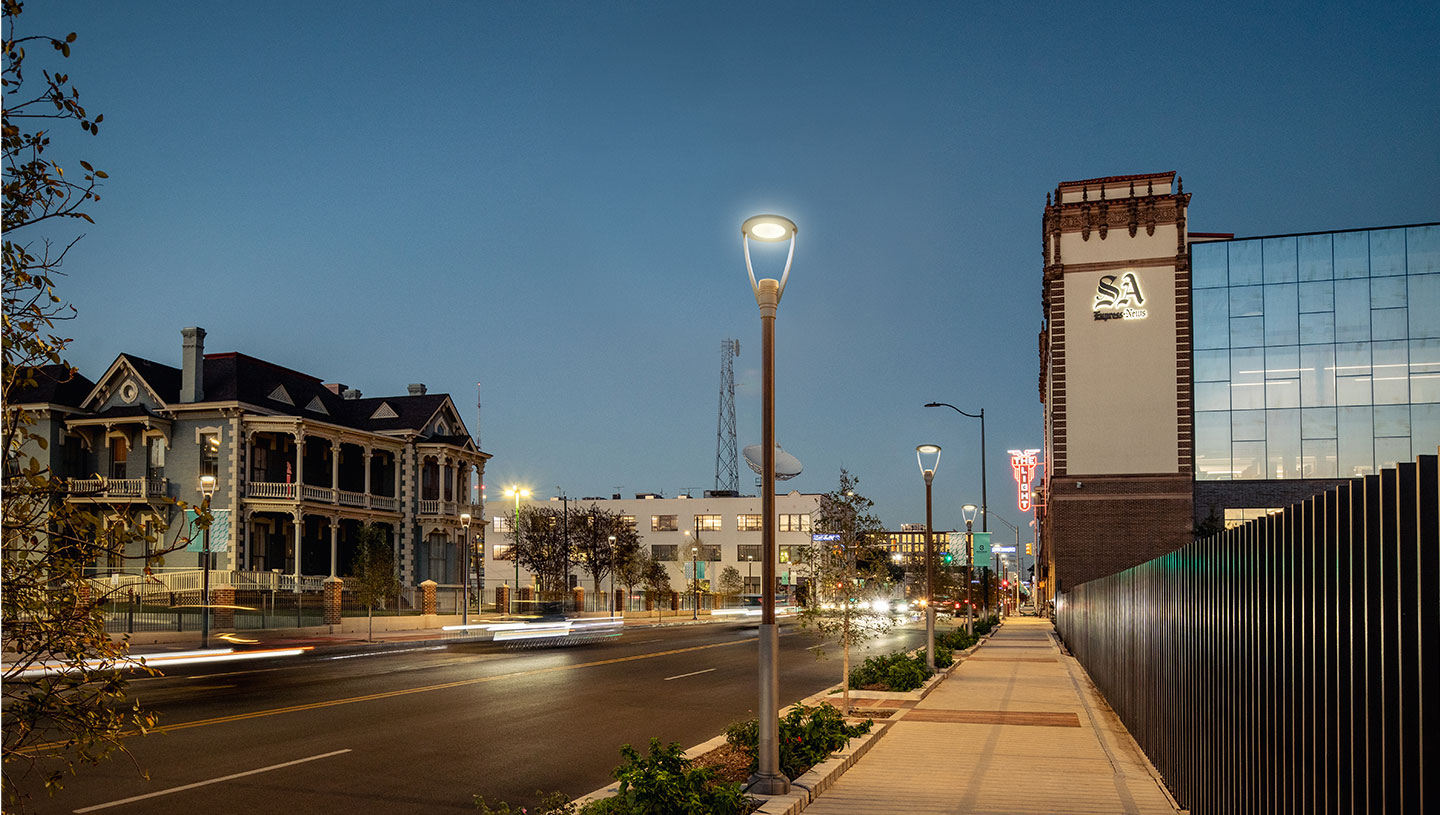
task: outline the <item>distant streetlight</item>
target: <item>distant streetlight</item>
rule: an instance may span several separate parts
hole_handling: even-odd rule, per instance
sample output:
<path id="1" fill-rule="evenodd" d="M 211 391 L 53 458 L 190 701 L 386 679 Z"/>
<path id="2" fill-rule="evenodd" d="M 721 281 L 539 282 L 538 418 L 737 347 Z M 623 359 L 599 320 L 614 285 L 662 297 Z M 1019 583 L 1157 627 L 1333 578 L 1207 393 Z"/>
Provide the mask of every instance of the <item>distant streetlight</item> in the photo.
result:
<path id="1" fill-rule="evenodd" d="M 973 524 L 977 508 L 974 504 L 967 504 L 962 507 L 962 512 L 966 525 L 967 565 L 966 581 L 967 603 L 967 633 L 972 634 L 974 630 L 973 617 Z"/>
<path id="2" fill-rule="evenodd" d="M 754 555 L 747 555 L 747 575 L 746 584 L 747 592 L 753 582 L 753 569 Z"/>
<path id="3" fill-rule="evenodd" d="M 692 545 L 691 549 L 692 555 L 692 619 L 698 620 L 698 608 L 700 600 L 698 578 L 698 547 Z"/>
<path id="4" fill-rule="evenodd" d="M 762 578 L 762 616 L 758 632 L 759 682 L 757 769 L 747 786 L 749 790 L 761 794 L 787 794 L 790 789 L 789 779 L 780 771 L 778 735 L 778 637 L 775 612 L 776 558 L 775 463 L 775 431 L 774 322 L 794 256 L 797 227 L 792 220 L 776 215 L 757 215 L 742 222 L 742 240 L 747 270 L 762 321 Z M 763 242 L 790 241 L 790 246 L 780 281 L 768 278 L 757 281 L 751 261 L 749 243 L 751 239 Z"/>
<path id="5" fill-rule="evenodd" d="M 520 531 L 519 518 L 520 502 L 522 498 L 529 498 L 531 494 L 529 489 L 516 486 L 506 487 L 503 493 L 505 497 L 514 497 L 515 502 L 514 526 L 513 531 L 514 541 L 510 552 L 515 572 L 515 585 L 510 598 L 506 614 L 512 614 L 517 600 L 514 595 L 518 594 L 519 579 L 518 553 L 520 542 Z"/>
<path id="6" fill-rule="evenodd" d="M 202 566 L 202 648 L 208 648 L 208 640 L 210 625 L 210 595 L 209 588 L 211 548 L 210 533 L 211 523 L 203 524 L 201 560 Z M 210 503 L 216 489 L 217 479 L 215 475 L 201 475 L 198 481 L 203 498 L 202 510 L 210 513 Z"/>
<path id="7" fill-rule="evenodd" d="M 462 625 L 468 625 L 468 594 L 471 553 L 471 541 L 469 531 L 472 517 L 469 512 L 460 514 L 463 536 L 463 553 L 464 561 L 462 565 Z"/>
<path id="8" fill-rule="evenodd" d="M 935 575 L 932 532 L 932 484 L 941 454 L 941 446 L 930 444 L 923 444 L 916 447 L 917 461 L 925 481 L 926 495 L 925 557 L 926 571 L 926 643 L 927 665 L 932 674 L 936 670 L 934 641 L 935 635 Z"/>
<path id="9" fill-rule="evenodd" d="M 616 607 L 615 594 L 615 573 L 617 564 L 616 551 L 616 541 L 617 539 L 615 535 L 609 535 L 608 538 L 610 553 L 611 569 L 610 567 L 611 587 L 610 595 L 611 617 L 615 616 Z"/>

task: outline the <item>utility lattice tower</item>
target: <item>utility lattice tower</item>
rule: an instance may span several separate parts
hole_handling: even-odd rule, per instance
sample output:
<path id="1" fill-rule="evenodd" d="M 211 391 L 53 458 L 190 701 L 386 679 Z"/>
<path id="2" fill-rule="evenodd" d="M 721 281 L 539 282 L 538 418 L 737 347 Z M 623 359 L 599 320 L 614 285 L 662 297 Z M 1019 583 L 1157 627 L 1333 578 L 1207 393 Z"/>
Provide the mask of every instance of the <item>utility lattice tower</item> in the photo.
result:
<path id="1" fill-rule="evenodd" d="M 739 353 L 739 340 L 727 339 L 722 342 L 721 382 L 720 380 L 715 475 L 715 491 L 739 492 L 738 450 L 736 436 L 735 391 L 733 360 Z"/>

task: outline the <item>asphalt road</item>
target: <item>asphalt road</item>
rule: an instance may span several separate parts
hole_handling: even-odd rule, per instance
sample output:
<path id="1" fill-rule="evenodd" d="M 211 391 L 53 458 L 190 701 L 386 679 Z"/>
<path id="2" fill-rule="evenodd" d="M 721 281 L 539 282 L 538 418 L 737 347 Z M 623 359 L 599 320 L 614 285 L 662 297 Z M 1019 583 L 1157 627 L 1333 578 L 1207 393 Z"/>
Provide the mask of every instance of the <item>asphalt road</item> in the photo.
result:
<path id="1" fill-rule="evenodd" d="M 205 815 L 225 813 L 422 813 L 474 811 L 473 795 L 527 805 L 535 802 L 537 790 L 558 790 L 575 797 L 609 783 L 623 743 L 643 749 L 652 736 L 689 747 L 719 734 L 729 723 L 755 716 L 758 666 L 754 627 L 713 624 L 630 629 L 620 638 L 565 648 L 514 650 L 480 643 L 361 653 L 302 656 L 135 680 L 132 695 L 161 714 L 162 732 L 127 740 L 134 760 L 122 756 L 80 771 L 54 799 L 39 791 L 30 802 L 36 812 Z M 838 682 L 841 662 L 832 644 L 830 659 L 816 660 L 813 636 L 781 626 L 780 699 L 786 705 Z M 923 644 L 923 630 L 898 629 L 868 647 L 873 653 Z"/>

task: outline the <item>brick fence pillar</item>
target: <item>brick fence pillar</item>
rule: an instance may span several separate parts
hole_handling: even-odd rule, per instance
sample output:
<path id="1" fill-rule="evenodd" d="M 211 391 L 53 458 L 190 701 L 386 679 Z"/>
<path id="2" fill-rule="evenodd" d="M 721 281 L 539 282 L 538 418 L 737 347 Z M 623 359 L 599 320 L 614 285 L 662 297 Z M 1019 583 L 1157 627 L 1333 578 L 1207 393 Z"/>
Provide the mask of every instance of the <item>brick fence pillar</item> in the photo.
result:
<path id="1" fill-rule="evenodd" d="M 429 615 L 433 615 L 437 614 L 437 601 L 436 592 L 438 584 L 432 580 L 426 580 L 420 584 L 423 593 L 422 606 L 422 614 Z"/>
<path id="2" fill-rule="evenodd" d="M 505 614 L 509 613 L 509 607 L 511 588 L 507 585 L 503 585 L 495 587 L 495 597 L 496 613 Z"/>
<path id="3" fill-rule="evenodd" d="M 76 596 L 76 607 L 81 610 L 88 611 L 92 604 L 92 589 L 88 582 L 82 580 L 77 587 Z"/>
<path id="4" fill-rule="evenodd" d="M 219 629 L 230 629 L 234 627 L 235 621 L 235 588 L 230 585 L 211 587 L 211 605 L 213 609 L 213 625 Z"/>
<path id="5" fill-rule="evenodd" d="M 531 586 L 525 586 L 523 587 L 519 587 L 517 596 L 519 603 L 526 604 L 532 602 L 534 599 L 534 588 Z"/>
<path id="6" fill-rule="evenodd" d="M 575 587 L 572 591 L 574 606 L 576 612 L 580 612 L 584 611 L 585 590 L 583 587 Z"/>
<path id="7" fill-rule="evenodd" d="M 611 610 L 622 615 L 626 609 L 626 594 L 624 590 L 616 589 L 613 593 Z"/>
<path id="8" fill-rule="evenodd" d="M 341 611 L 343 580 L 338 577 L 329 577 L 324 582 L 324 624 L 329 625 L 339 625 L 341 621 Z"/>
<path id="9" fill-rule="evenodd" d="M 680 597 L 679 593 L 671 591 L 670 596 L 670 606 L 672 611 L 678 612 L 680 607 Z"/>

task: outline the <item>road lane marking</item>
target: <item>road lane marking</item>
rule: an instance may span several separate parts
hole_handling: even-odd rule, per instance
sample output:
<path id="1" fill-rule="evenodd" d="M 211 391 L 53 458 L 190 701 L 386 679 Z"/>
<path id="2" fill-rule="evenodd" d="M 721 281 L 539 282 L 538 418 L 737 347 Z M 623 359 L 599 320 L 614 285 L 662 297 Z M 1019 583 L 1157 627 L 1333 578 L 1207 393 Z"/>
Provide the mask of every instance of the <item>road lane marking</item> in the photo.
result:
<path id="1" fill-rule="evenodd" d="M 136 796 L 73 810 L 77 815 L 174 793 L 254 775 L 352 752 L 347 748 L 252 770 L 237 773 Z"/>
<path id="2" fill-rule="evenodd" d="M 439 684 L 256 711 L 151 728 L 147 733 L 164 733 L 196 727 L 235 722 L 272 716 L 320 709 L 360 702 L 379 700 L 433 691 L 451 689 L 509 679 L 521 678 L 560 671 L 603 666 L 714 648 L 754 643 L 749 639 L 728 641 L 568 665 L 563 665 L 468 679 Z M 18 751 L 26 754 L 37 753 L 63 747 L 67 742 L 60 741 L 32 746 Z M 120 737 L 128 737 L 140 734 L 138 730 L 123 732 Z"/>
<path id="3" fill-rule="evenodd" d="M 669 677 L 668 677 L 661 681 L 669 681 L 675 679 L 684 678 L 711 672 L 717 670 L 716 668 L 712 668 L 703 670 Z"/>

